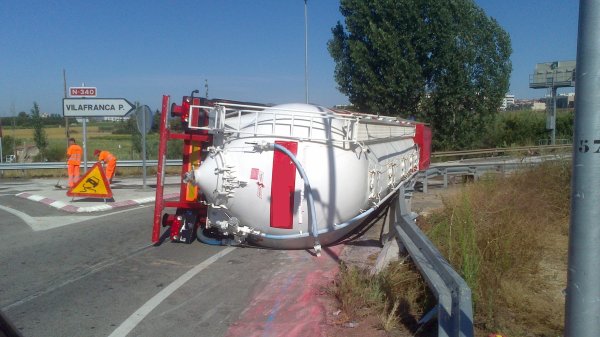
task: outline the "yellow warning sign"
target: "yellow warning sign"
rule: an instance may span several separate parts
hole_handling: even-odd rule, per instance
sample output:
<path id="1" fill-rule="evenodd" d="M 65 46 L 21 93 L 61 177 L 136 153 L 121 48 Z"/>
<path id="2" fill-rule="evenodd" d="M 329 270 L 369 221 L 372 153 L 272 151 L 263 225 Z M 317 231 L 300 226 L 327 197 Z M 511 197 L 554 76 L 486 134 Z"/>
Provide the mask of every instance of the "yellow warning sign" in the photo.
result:
<path id="1" fill-rule="evenodd" d="M 112 191 L 101 166 L 100 163 L 95 163 L 85 174 L 72 188 L 67 191 L 67 196 L 81 196 L 101 198 L 112 198 Z"/>

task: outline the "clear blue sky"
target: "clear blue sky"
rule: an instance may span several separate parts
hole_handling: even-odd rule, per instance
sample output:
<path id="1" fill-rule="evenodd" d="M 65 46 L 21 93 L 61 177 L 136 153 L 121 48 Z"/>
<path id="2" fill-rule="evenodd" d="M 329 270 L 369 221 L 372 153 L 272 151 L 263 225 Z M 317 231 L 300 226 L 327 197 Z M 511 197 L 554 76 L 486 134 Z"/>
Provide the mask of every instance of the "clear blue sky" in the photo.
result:
<path id="1" fill-rule="evenodd" d="M 123 1 L 5 0 L 0 3 L 0 116 L 11 116 L 21 111 L 30 112 L 34 101 L 38 102 L 42 112 L 62 114 L 63 70 L 66 69 L 67 87 L 84 85 L 98 88 L 98 97 L 127 99 L 149 105 L 153 110 L 159 108 L 162 94 L 170 94 L 173 102 L 197 88 L 204 95 L 204 82 L 208 79 L 210 97 L 270 103 L 303 102 L 305 98 L 304 83 L 304 0 L 266 0 L 244 1 L 223 0 L 165 1 Z M 533 72 L 536 63 L 559 60 L 575 60 L 576 54 L 578 0 L 475 0 L 477 4 L 498 21 L 511 36 L 513 49 L 513 68 L 510 91 L 519 98 L 543 97 L 545 91 L 528 89 L 528 75 Z M 326 106 L 346 103 L 348 99 L 337 91 L 334 79 L 334 63 L 327 51 L 326 43 L 331 37 L 331 28 L 343 18 L 339 12 L 339 0 L 308 0 L 308 25 L 309 101 Z"/>

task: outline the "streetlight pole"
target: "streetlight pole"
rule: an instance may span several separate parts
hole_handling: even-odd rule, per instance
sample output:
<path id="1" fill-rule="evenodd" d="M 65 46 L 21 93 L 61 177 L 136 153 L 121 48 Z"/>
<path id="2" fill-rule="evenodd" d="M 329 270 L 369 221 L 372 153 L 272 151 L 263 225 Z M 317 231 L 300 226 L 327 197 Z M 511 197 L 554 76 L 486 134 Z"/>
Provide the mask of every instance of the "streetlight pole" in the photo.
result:
<path id="1" fill-rule="evenodd" d="M 307 47 L 308 49 L 307 40 L 307 0 L 304 0 L 304 6 L 305 26 L 305 103 L 309 104 L 308 103 L 309 101 L 308 90 L 308 58 Z"/>
<path id="2" fill-rule="evenodd" d="M 577 102 L 573 148 L 573 158 L 571 188 L 571 208 L 569 238 L 568 277 L 567 282 L 564 337 L 596 337 L 600 328 L 600 268 L 598 268 L 600 259 L 600 211 L 598 207 L 600 179 L 600 155 L 598 149 L 599 144 L 600 116 L 597 112 L 600 106 L 600 71 L 600 2 L 593 0 L 581 0 L 579 7 L 579 20 L 577 48 L 576 88 Z"/>

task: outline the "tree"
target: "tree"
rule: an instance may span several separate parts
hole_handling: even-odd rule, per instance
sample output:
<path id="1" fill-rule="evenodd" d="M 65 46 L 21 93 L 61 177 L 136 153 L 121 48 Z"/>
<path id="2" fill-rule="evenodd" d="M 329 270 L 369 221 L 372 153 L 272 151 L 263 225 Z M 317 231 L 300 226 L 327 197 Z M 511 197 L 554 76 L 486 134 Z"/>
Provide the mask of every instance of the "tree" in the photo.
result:
<path id="1" fill-rule="evenodd" d="M 30 126 L 30 117 L 27 113 L 27 112 L 22 111 L 20 112 L 19 113 L 15 124 L 21 127 L 25 127 Z"/>
<path id="2" fill-rule="evenodd" d="M 47 135 L 44 129 L 44 125 L 42 119 L 40 115 L 38 103 L 34 102 L 34 106 L 31 110 L 31 117 L 34 130 L 34 141 L 40 152 L 41 156 L 45 159 L 46 149 L 48 145 L 48 140 Z"/>
<path id="3" fill-rule="evenodd" d="M 332 30 L 333 37 L 328 43 L 328 49 L 336 64 L 335 77 L 339 90 L 348 96 L 351 103 L 362 111 L 407 117 L 412 115 L 431 125 L 434 133 L 434 147 L 439 148 L 464 148 L 475 144 L 483 135 L 483 126 L 496 112 L 508 88 L 508 82 L 512 66 L 509 58 L 511 53 L 510 38 L 494 19 L 489 17 L 471 0 L 438 1 L 434 0 L 341 0 L 340 9 L 345 18 L 345 26 L 339 22 Z"/>
<path id="4" fill-rule="evenodd" d="M 161 111 L 157 109 L 153 115 L 152 125 L 151 130 L 153 132 L 158 132 L 160 131 L 161 115 Z"/>

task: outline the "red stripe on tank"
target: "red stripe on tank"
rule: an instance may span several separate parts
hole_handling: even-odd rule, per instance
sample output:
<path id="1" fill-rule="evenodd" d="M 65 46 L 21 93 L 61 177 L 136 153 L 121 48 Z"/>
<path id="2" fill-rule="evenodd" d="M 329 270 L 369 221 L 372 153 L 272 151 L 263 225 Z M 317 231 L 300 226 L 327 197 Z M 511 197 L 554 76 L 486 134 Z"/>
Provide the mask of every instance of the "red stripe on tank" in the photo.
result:
<path id="1" fill-rule="evenodd" d="M 273 159 L 272 176 L 271 197 L 270 220 L 270 226 L 275 228 L 292 229 L 293 225 L 294 192 L 295 188 L 296 167 L 290 158 L 281 151 L 275 150 Z M 298 146 L 297 142 L 276 141 L 275 143 L 284 147 L 296 156 Z"/>

